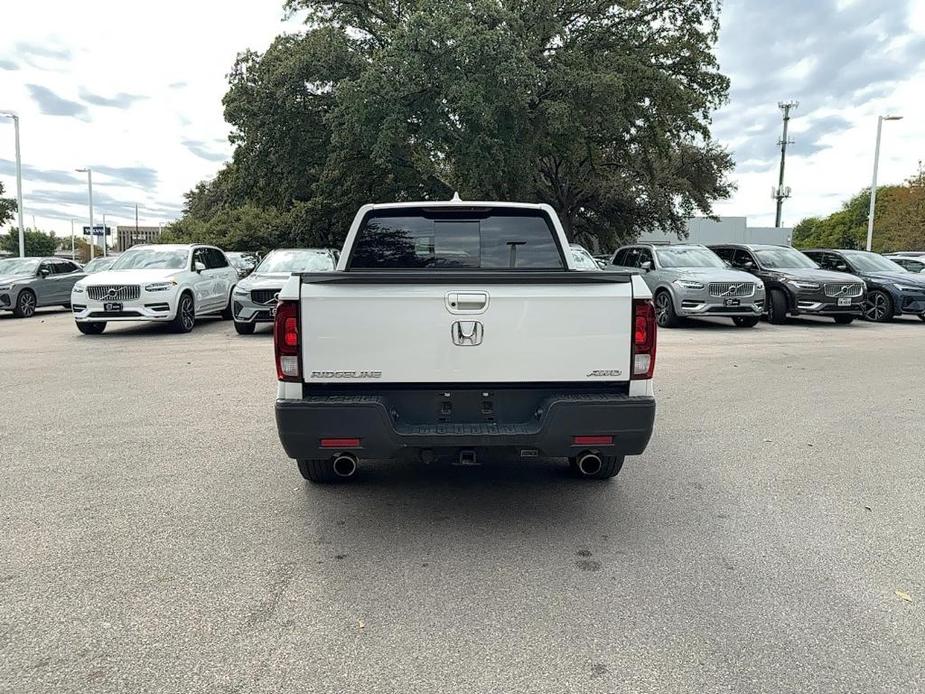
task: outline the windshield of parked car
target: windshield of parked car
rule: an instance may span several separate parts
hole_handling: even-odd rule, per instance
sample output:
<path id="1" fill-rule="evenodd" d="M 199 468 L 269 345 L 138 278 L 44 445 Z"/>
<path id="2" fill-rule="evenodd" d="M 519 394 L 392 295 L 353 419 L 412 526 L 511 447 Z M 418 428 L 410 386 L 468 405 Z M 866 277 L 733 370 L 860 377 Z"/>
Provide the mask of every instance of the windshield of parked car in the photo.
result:
<path id="1" fill-rule="evenodd" d="M 0 275 L 24 275 L 35 274 L 41 260 L 34 258 L 16 258 L 0 261 Z"/>
<path id="2" fill-rule="evenodd" d="M 84 265 L 84 271 L 88 273 L 101 271 L 110 268 L 114 263 L 116 259 L 114 258 L 97 258 Z"/>
<path id="3" fill-rule="evenodd" d="M 847 252 L 843 254 L 856 270 L 863 272 L 876 272 L 905 273 L 909 271 L 900 265 L 884 257 L 874 253 L 864 252 Z"/>
<path id="4" fill-rule="evenodd" d="M 768 248 L 757 249 L 754 251 L 760 264 L 764 267 L 771 269 L 801 269 L 818 268 L 819 266 L 807 256 L 796 250 L 784 247 Z"/>
<path id="5" fill-rule="evenodd" d="M 334 259 L 330 254 L 304 250 L 276 250 L 267 255 L 257 268 L 254 273 L 288 273 L 333 271 L 335 267 Z"/>
<path id="6" fill-rule="evenodd" d="M 695 247 L 662 248 L 656 249 L 656 256 L 661 267 L 666 268 L 722 268 L 726 266 L 717 255 L 708 249 Z"/>
<path id="7" fill-rule="evenodd" d="M 180 270 L 189 267 L 189 251 L 185 249 L 151 249 L 128 251 L 119 257 L 113 264 L 111 270 L 141 269 L 173 269 Z"/>
<path id="8" fill-rule="evenodd" d="M 253 267 L 257 262 L 256 257 L 251 255 L 238 252 L 226 253 L 226 256 L 232 265 L 238 268 L 245 267 Z"/>
<path id="9" fill-rule="evenodd" d="M 565 270 L 564 260 L 550 218 L 541 211 L 514 209 L 441 210 L 409 208 L 372 213 L 364 219 L 355 239 L 349 269 L 392 270 L 417 269 L 448 270 Z"/>
<path id="10" fill-rule="evenodd" d="M 597 263 L 584 247 L 576 247 L 574 246 L 570 248 L 574 266 L 578 269 L 583 270 L 599 270 L 600 268 Z"/>

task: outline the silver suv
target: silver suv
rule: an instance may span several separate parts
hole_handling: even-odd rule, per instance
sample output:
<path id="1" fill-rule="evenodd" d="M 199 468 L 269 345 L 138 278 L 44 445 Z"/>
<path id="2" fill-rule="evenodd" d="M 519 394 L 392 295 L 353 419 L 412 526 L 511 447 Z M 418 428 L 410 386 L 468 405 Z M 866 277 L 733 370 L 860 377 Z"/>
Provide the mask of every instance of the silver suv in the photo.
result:
<path id="1" fill-rule="evenodd" d="M 730 269 L 725 262 L 705 246 L 697 244 L 662 245 L 658 244 L 637 244 L 619 249 L 612 259 L 612 265 L 640 269 L 643 278 L 653 293 L 658 324 L 662 327 L 676 327 L 682 317 L 730 317 L 737 327 L 754 327 L 765 310 L 765 289 L 761 280 L 748 273 Z"/>
<path id="2" fill-rule="evenodd" d="M 335 253 L 329 249 L 278 249 L 269 253 L 251 273 L 237 284 L 232 297 L 232 310 L 235 328 L 238 334 L 245 335 L 253 334 L 257 323 L 271 323 L 274 319 L 278 294 L 292 273 L 333 271 L 338 263 Z"/>

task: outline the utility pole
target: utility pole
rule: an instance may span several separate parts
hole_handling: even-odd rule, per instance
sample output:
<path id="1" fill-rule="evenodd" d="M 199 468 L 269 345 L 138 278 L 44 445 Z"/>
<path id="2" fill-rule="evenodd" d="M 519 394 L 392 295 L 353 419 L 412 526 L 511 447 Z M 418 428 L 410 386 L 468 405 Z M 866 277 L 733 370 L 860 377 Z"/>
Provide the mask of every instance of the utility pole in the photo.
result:
<path id="1" fill-rule="evenodd" d="M 88 167 L 86 168 L 75 169 L 79 172 L 87 173 L 88 183 L 89 212 L 90 228 L 90 260 L 94 259 L 95 239 L 93 200 L 92 187 L 92 169 Z"/>
<path id="2" fill-rule="evenodd" d="M 103 230 L 102 234 L 102 238 L 103 248 L 102 246 L 103 253 L 103 257 L 107 257 L 107 238 L 106 215 L 105 211 L 102 216 Z"/>
<path id="3" fill-rule="evenodd" d="M 75 220 L 71 218 L 71 239 L 72 261 L 76 261 L 75 244 L 75 237 L 74 224 Z"/>
<path id="4" fill-rule="evenodd" d="M 778 185 L 772 192 L 772 197 L 776 199 L 776 216 L 775 227 L 781 227 L 783 201 L 790 197 L 791 189 L 784 186 L 784 179 L 786 152 L 788 144 L 792 144 L 792 141 L 788 140 L 788 128 L 791 110 L 799 107 L 799 101 L 789 101 L 787 102 L 779 102 L 778 106 L 783 112 L 783 129 L 782 136 L 779 142 L 781 149 L 781 154 Z"/>
<path id="5" fill-rule="evenodd" d="M 20 121 L 17 113 L 10 111 L 0 111 L 0 116 L 7 117 L 13 120 L 14 126 L 16 168 L 17 198 L 18 225 L 19 245 L 19 256 L 24 257 L 25 253 L 23 210 L 21 161 L 20 140 Z"/>

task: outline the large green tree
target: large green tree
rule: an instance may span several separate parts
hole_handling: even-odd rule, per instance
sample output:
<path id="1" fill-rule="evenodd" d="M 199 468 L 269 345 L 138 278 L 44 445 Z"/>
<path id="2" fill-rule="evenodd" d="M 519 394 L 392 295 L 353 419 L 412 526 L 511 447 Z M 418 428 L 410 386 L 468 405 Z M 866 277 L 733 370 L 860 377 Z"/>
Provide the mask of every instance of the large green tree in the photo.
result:
<path id="1" fill-rule="evenodd" d="M 364 202 L 448 197 L 456 190 L 465 198 L 548 202 L 557 210 L 570 237 L 607 246 L 654 228 L 682 233 L 686 216 L 710 213 L 712 202 L 731 192 L 726 177 L 732 158 L 710 138 L 710 114 L 727 98 L 728 80 L 720 74 L 714 53 L 718 24 L 716 0 L 572 0 L 471 0 L 463 4 L 434 0 L 289 0 L 287 9 L 306 14 L 306 32 L 278 38 L 265 53 L 243 52 L 233 68 L 224 105 L 236 149 L 231 163 L 211 182 L 200 185 L 187 196 L 187 227 L 190 219 L 206 223 L 220 211 L 252 204 L 284 215 L 300 206 L 300 239 L 342 239 L 353 211 Z"/>
<path id="2" fill-rule="evenodd" d="M 8 221 L 12 220 L 17 209 L 16 199 L 10 198 L 3 198 L 4 188 L 3 183 L 0 183 L 0 227 L 4 226 Z"/>

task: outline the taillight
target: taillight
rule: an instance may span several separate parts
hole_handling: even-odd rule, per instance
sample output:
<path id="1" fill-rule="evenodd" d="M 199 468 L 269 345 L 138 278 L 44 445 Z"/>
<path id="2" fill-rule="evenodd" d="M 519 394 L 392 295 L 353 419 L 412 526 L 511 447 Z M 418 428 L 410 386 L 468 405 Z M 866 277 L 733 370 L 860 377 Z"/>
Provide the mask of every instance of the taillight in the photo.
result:
<path id="1" fill-rule="evenodd" d="M 656 333 L 657 327 L 654 306 L 651 300 L 645 299 L 635 299 L 633 303 L 633 327 L 632 380 L 644 380 L 653 378 L 656 358 Z"/>
<path id="2" fill-rule="evenodd" d="M 300 333 L 298 301 L 280 301 L 277 306 L 274 327 L 274 342 L 277 372 L 278 380 L 300 382 L 301 378 Z"/>

